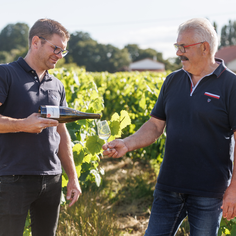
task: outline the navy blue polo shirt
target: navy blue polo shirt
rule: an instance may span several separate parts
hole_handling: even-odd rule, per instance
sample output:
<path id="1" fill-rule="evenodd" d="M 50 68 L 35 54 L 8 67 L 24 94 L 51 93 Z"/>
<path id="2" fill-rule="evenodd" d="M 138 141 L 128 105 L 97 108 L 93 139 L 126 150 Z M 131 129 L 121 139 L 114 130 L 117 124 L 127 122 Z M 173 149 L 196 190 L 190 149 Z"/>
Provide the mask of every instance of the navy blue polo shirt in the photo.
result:
<path id="1" fill-rule="evenodd" d="M 231 155 L 232 149 L 232 135 L 236 128 L 236 75 L 227 69 L 221 59 L 215 59 L 220 65 L 213 73 L 202 78 L 193 89 L 189 73 L 182 69 L 172 73 L 168 76 L 164 82 L 158 99 L 151 113 L 151 116 L 166 121 L 166 140 L 165 153 L 158 178 L 157 183 L 157 187 L 163 190 L 196 195 L 204 197 L 221 197 L 228 185 L 231 177 L 233 164 Z"/>
<path id="2" fill-rule="evenodd" d="M 25 118 L 32 114 L 38 112 L 39 105 L 49 105 L 66 106 L 65 91 L 62 82 L 47 72 L 41 83 L 36 73 L 22 58 L 20 58 L 16 61 L 8 64 L 0 65 L 0 102 L 3 104 L 0 107 L 0 115 L 16 118 Z M 22 132 L 14 133 L 8 133 L 0 134 L 0 176 L 5 175 L 52 175 L 61 173 L 61 164 L 57 154 L 60 141 L 60 136 L 57 132 L 57 127 L 50 127 L 45 129 L 39 134 L 34 134 Z"/>

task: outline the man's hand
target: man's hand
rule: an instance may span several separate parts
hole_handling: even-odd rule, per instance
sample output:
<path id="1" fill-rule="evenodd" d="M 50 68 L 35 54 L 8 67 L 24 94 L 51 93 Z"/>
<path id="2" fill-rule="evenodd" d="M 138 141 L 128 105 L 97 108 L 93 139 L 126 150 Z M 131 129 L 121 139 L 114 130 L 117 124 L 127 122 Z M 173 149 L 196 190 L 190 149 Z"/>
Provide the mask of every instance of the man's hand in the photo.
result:
<path id="1" fill-rule="evenodd" d="M 151 145 L 153 143 L 158 139 L 163 132 L 165 127 L 165 121 L 161 120 L 152 117 L 140 127 L 139 130 L 130 136 L 125 138 L 126 139 L 117 139 L 112 141 L 107 144 L 103 145 L 104 153 L 103 151 L 104 156 L 112 157 L 117 158 L 121 157 L 127 153 L 128 152 Z"/>
<path id="2" fill-rule="evenodd" d="M 27 117 L 27 118 L 22 120 L 21 126 L 21 130 L 22 132 L 35 133 L 41 133 L 43 130 L 44 129 L 48 127 L 56 126 L 59 124 L 57 120 L 49 119 L 40 117 L 40 114 L 36 113 L 34 113 Z"/>
<path id="3" fill-rule="evenodd" d="M 223 198 L 223 204 L 221 208 L 223 209 L 223 217 L 229 220 L 234 219 L 232 218 L 236 217 L 236 186 L 231 184 L 226 190 L 224 195 Z"/>
<path id="4" fill-rule="evenodd" d="M 15 133 L 19 132 L 34 133 L 41 133 L 45 128 L 54 126 L 58 126 L 58 124 L 59 124 L 57 120 L 42 118 L 39 113 L 32 113 L 31 115 L 26 118 L 18 119 L 0 115 L 0 133 Z"/>
<path id="5" fill-rule="evenodd" d="M 128 152 L 128 148 L 125 143 L 124 140 L 120 139 L 117 139 L 103 145 L 104 153 L 103 151 L 104 156 L 106 156 L 116 158 L 122 157 L 124 155 Z"/>
<path id="6" fill-rule="evenodd" d="M 66 199 L 70 201 L 71 201 L 69 205 L 70 208 L 76 201 L 77 201 L 79 197 L 82 193 L 78 180 L 77 179 L 75 180 L 70 181 L 70 179 L 67 186 L 67 194 Z"/>

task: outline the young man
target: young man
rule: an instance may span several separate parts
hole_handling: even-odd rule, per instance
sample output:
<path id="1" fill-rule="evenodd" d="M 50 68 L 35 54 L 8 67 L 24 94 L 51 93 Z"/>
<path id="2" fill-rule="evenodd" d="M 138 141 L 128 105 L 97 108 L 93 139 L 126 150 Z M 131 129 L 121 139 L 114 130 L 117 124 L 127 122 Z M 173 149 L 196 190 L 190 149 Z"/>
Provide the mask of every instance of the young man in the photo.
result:
<path id="1" fill-rule="evenodd" d="M 67 199 L 71 201 L 69 206 L 71 206 L 77 201 L 81 191 L 74 164 L 69 133 L 66 128 L 65 124 L 59 124 L 56 120 L 41 118 L 37 112 L 40 105 L 47 105 L 66 106 L 65 90 L 61 82 L 56 78 L 48 73 L 48 70 L 54 68 L 58 60 L 67 54 L 66 46 L 70 36 L 68 32 L 61 24 L 56 21 L 48 19 L 40 19 L 34 24 L 29 33 L 29 50 L 25 58 L 20 58 L 16 61 L 5 65 L 0 65 L 0 178 L 0 235 L 22 236 L 28 211 L 30 209 L 32 234 L 34 236 L 51 236 L 55 235 L 59 215 L 61 192 L 61 181 L 62 165 L 68 176 L 69 180 L 67 188 Z"/>
<path id="2" fill-rule="evenodd" d="M 122 140 L 115 140 L 104 146 L 104 155 L 115 157 L 121 157 L 127 152 L 152 144 L 163 132 L 165 128 L 167 134 L 165 150 L 165 154 L 158 178 L 154 194 L 154 201 L 148 227 L 145 236 L 166 236 L 174 235 L 183 219 L 187 216 L 190 226 L 190 236 L 216 236 L 220 224 L 223 208 L 223 216 L 230 220 L 236 216 L 236 169 L 232 172 L 233 161 L 231 157 L 231 137 L 236 138 L 236 75 L 226 68 L 223 61 L 214 57 L 218 44 L 217 35 L 213 27 L 207 19 L 192 19 L 180 25 L 176 44 L 177 54 L 181 60 L 183 68 L 170 74 L 164 82 L 158 99 L 151 113 L 151 118 L 134 134 Z M 234 163 L 236 160 L 236 156 L 234 152 Z M 111 150 L 106 150 L 108 146 Z M 230 186 L 229 183 L 232 175 Z"/>

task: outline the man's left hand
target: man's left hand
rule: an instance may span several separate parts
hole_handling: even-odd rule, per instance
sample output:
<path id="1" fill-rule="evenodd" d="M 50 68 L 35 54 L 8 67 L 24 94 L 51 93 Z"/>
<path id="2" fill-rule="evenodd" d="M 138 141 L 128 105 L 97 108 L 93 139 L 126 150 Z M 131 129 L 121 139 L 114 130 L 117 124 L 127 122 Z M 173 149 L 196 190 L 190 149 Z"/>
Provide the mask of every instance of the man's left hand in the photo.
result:
<path id="1" fill-rule="evenodd" d="M 229 220 L 234 219 L 232 218 L 236 217 L 236 185 L 232 185 L 232 183 L 226 190 L 224 195 L 223 198 L 223 204 L 221 208 L 223 209 L 223 217 Z"/>
<path id="2" fill-rule="evenodd" d="M 70 201 L 71 201 L 69 205 L 70 208 L 76 201 L 77 201 L 79 197 L 82 193 L 78 180 L 69 180 L 68 184 L 67 185 L 67 194 L 66 199 Z"/>

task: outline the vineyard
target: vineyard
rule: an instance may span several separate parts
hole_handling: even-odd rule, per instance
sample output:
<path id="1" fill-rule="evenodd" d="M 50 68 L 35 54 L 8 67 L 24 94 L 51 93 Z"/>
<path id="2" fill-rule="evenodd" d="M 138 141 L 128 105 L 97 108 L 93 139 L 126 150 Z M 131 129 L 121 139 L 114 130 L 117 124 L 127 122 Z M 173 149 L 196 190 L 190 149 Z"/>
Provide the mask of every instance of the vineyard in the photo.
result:
<path id="1" fill-rule="evenodd" d="M 67 123 L 67 127 L 72 139 L 72 146 L 77 173 L 79 178 L 83 193 L 74 209 L 68 209 L 64 199 L 62 199 L 62 210 L 61 210 L 57 235 L 60 236 L 80 235 L 84 236 L 95 235 L 107 236 L 114 235 L 131 235 L 134 230 L 130 230 L 130 234 L 124 234 L 128 232 L 120 230 L 116 223 L 117 219 L 114 210 L 111 206 L 120 202 L 129 200 L 133 202 L 137 197 L 137 201 L 146 197 L 151 201 L 153 189 L 145 184 L 149 182 L 154 186 L 159 164 L 161 163 L 163 157 L 165 140 L 165 133 L 151 146 L 128 153 L 124 160 L 126 166 L 134 165 L 148 167 L 148 174 L 143 174 L 142 167 L 139 174 L 134 176 L 135 171 L 133 167 L 119 174 L 120 176 L 124 175 L 125 184 L 131 187 L 121 196 L 119 191 L 121 183 L 114 188 L 115 181 L 109 181 L 109 178 L 105 178 L 107 172 L 109 172 L 109 167 L 104 164 L 106 162 L 102 155 L 102 146 L 105 141 L 99 138 L 97 134 L 96 120 L 80 120 L 72 123 Z M 111 74 L 106 72 L 94 73 L 87 72 L 83 69 L 77 68 L 71 68 L 67 69 L 62 68 L 52 70 L 51 73 L 61 80 L 65 87 L 68 106 L 82 112 L 97 113 L 103 114 L 101 120 L 107 120 L 111 129 L 111 135 L 108 141 L 132 134 L 140 128 L 142 124 L 149 119 L 149 115 L 158 97 L 163 81 L 169 72 L 162 73 L 152 72 L 119 72 Z M 222 220 L 220 229 L 219 236 L 228 235 L 236 235 L 235 231 L 236 219 L 229 222 Z M 24 236 L 30 236 L 30 220 L 28 216 L 25 227 Z M 63 171 L 63 191 L 65 195 L 68 178 Z M 181 229 L 180 235 L 188 235 L 188 227 L 185 222 Z M 129 178 L 124 173 L 132 173 Z M 144 178 L 140 178 L 140 172 Z M 150 212 L 150 206 L 144 206 L 148 208 Z M 148 214 L 145 220 L 148 221 Z M 156 171 L 156 175 L 152 175 Z"/>
<path id="2" fill-rule="evenodd" d="M 149 73 L 117 73 L 113 74 L 107 73 L 87 73 L 84 69 L 70 70 L 58 69 L 53 71 L 54 75 L 62 81 L 65 87 L 68 106 L 82 112 L 97 113 L 102 113 L 102 120 L 108 120 L 111 130 L 111 136 L 108 141 L 134 133 L 149 117 L 150 112 L 156 101 L 164 78 L 166 77 L 166 73 L 161 74 Z M 98 187 L 100 184 L 102 174 L 99 169 L 99 161 L 102 154 L 102 146 L 105 142 L 97 137 L 96 126 L 96 120 L 82 120 L 71 123 L 67 123 L 67 127 L 71 136 L 73 144 L 73 152 L 78 175 L 81 183 L 85 187 L 90 183 L 95 181 Z M 155 146 L 135 151 L 135 157 L 150 158 L 158 158 L 161 140 Z M 63 175 L 63 186 L 66 186 L 66 175 Z"/>

